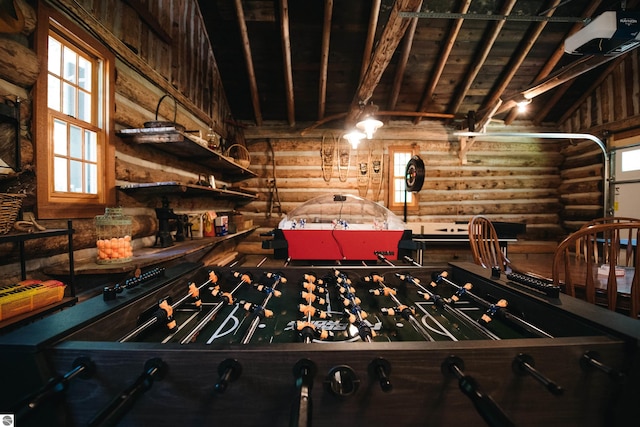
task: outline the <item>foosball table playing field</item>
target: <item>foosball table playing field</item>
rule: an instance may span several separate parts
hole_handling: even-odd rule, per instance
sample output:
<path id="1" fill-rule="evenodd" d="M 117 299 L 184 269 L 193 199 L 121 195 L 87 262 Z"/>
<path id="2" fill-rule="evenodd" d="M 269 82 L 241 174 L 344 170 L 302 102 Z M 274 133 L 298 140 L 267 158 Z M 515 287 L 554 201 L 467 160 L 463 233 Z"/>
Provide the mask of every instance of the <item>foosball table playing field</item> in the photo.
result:
<path id="1" fill-rule="evenodd" d="M 22 425 L 108 425 L 136 426 L 157 424 L 266 426 L 445 425 L 539 426 L 544 425 L 581 426 L 627 425 L 638 418 L 632 402 L 639 402 L 640 358 L 638 350 L 640 327 L 637 321 L 561 294 L 542 292 L 468 263 L 453 263 L 445 271 L 398 262 L 365 266 L 289 266 L 273 269 L 240 265 L 215 269 L 187 264 L 165 269 L 157 268 L 103 291 L 102 295 L 1 337 L 2 361 L 17 368 L 2 373 L 3 399 L 11 404 L 0 410 L 15 414 Z"/>

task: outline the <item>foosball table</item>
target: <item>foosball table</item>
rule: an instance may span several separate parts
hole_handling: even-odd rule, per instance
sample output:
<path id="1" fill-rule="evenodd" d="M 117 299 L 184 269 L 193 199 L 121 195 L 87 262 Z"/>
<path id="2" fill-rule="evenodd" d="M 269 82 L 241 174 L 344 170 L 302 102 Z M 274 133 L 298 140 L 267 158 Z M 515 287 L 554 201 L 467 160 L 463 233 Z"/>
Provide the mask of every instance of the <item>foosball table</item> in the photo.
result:
<path id="1" fill-rule="evenodd" d="M 630 425 L 638 422 L 640 359 L 638 348 L 640 324 L 634 320 L 561 294 L 540 290 L 468 263 L 453 263 L 445 270 L 397 262 L 371 265 L 254 267 L 241 265 L 212 269 L 191 262 L 168 268 L 155 268 L 105 290 L 102 295 L 0 337 L 3 385 L 0 412 L 15 415 L 18 425 L 125 426 L 158 425 L 318 426 L 391 425 L 593 426 Z"/>

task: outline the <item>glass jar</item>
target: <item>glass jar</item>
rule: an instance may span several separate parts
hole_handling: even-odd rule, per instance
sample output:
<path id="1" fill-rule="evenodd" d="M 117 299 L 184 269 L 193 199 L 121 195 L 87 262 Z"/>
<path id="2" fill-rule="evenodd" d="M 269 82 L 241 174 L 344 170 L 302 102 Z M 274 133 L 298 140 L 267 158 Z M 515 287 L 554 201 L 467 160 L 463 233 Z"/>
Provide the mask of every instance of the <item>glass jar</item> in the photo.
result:
<path id="1" fill-rule="evenodd" d="M 133 256 L 132 235 L 132 217 L 123 214 L 123 208 L 105 208 L 105 214 L 96 216 L 95 221 L 97 237 L 97 247 L 98 251 L 97 256 L 96 263 L 100 264 L 117 263 L 126 262 L 132 260 Z"/>

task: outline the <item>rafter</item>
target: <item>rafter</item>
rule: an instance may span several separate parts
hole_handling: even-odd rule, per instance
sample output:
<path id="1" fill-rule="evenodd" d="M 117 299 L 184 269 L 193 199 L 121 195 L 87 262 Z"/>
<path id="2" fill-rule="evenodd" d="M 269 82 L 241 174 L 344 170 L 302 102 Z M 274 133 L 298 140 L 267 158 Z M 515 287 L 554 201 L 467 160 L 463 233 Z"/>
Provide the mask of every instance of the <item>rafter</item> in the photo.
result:
<path id="1" fill-rule="evenodd" d="M 322 36 L 322 42 L 320 64 L 319 83 L 318 106 L 318 120 L 321 120 L 325 116 L 326 102 L 327 80 L 329 52 L 333 6 L 333 0 L 325 0 L 324 7 L 324 14 Z"/>
<path id="2" fill-rule="evenodd" d="M 400 57 L 396 68 L 390 96 L 387 105 L 389 110 L 395 110 L 403 79 L 410 53 L 418 21 L 418 18 L 412 18 L 411 23 L 407 31 L 403 40 Z"/>
<path id="3" fill-rule="evenodd" d="M 397 0 L 394 4 L 387 23 L 380 39 L 373 54 L 372 59 L 366 71 L 361 80 L 357 91 L 353 99 L 349 113 L 347 115 L 346 123 L 351 123 L 355 121 L 360 112 L 360 104 L 368 102 L 381 78 L 384 71 L 388 65 L 400 41 L 409 25 L 410 21 L 399 16 L 399 12 L 408 11 L 418 11 L 422 3 L 422 0 Z"/>
<path id="4" fill-rule="evenodd" d="M 475 58 L 460 87 L 458 88 L 456 96 L 450 105 L 449 110 L 453 114 L 457 113 L 473 82 L 483 66 L 485 61 L 499 34 L 506 21 L 500 20 L 498 21 L 493 21 L 489 24 L 489 28 L 484 39 L 480 42 L 481 48 Z M 517 0 L 506 0 L 499 14 L 506 16 L 510 14 Z"/>
<path id="5" fill-rule="evenodd" d="M 426 111 L 432 101 L 436 89 L 455 43 L 461 28 L 464 21 L 463 19 L 455 19 L 452 25 L 443 44 L 442 50 L 439 55 L 424 93 L 423 93 L 418 111 Z M 472 0 L 464 0 L 460 6 L 458 13 L 465 14 L 468 10 Z M 416 117 L 413 122 L 415 126 L 420 122 L 421 117 Z"/>
<path id="6" fill-rule="evenodd" d="M 539 82 L 550 74 L 564 55 L 564 43 L 560 43 L 541 69 L 540 70 L 532 82 L 534 84 Z M 602 2 L 602 0 L 592 0 L 592 2 L 586 7 L 581 16 L 583 18 L 589 18 L 594 14 Z M 505 119 L 505 125 L 511 124 L 518 114 L 518 110 L 516 108 L 512 108 Z M 574 24 L 567 33 L 565 38 L 575 33 L 583 27 L 584 23 L 574 23 Z M 542 108 L 548 111 L 553 107 L 559 98 L 553 97 L 556 101 L 552 103 L 547 102 Z M 497 113 L 504 112 L 500 108 Z M 544 119 L 544 117 L 540 117 L 540 121 Z"/>
<path id="7" fill-rule="evenodd" d="M 502 75 L 498 84 L 484 101 L 480 110 L 494 106 L 500 98 L 517 72 L 542 32 L 548 21 L 540 21 L 531 24 L 529 29 L 515 51 Z M 552 16 L 561 0 L 551 0 L 547 5 L 547 12 L 543 15 L 548 17 Z M 497 109 L 493 108 L 488 113 L 480 117 L 478 121 L 481 127 L 488 123 Z"/>
<path id="8" fill-rule="evenodd" d="M 285 83 L 287 114 L 289 125 L 294 127 L 295 123 L 295 107 L 293 85 L 290 36 L 289 27 L 289 13 L 288 0 L 280 0 L 280 27 L 283 58 L 284 79 Z"/>
<path id="9" fill-rule="evenodd" d="M 248 33 L 244 15 L 244 12 L 241 0 L 234 0 L 234 3 L 242 40 L 244 56 L 249 80 L 252 103 L 256 124 L 261 127 L 263 121 L 262 116 L 259 99 L 256 77 L 253 65 L 252 55 Z"/>

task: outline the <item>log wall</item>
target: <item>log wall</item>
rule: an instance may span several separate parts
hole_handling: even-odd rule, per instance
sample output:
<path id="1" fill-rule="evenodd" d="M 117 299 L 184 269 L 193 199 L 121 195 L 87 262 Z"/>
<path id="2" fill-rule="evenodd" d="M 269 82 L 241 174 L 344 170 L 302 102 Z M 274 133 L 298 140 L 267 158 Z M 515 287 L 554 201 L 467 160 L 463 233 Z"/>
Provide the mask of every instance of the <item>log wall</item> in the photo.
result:
<path id="1" fill-rule="evenodd" d="M 614 61 L 608 70 L 609 74 L 600 81 L 595 82 L 594 87 L 585 90 L 585 96 L 573 105 L 560 120 L 559 125 L 563 131 L 575 133 L 588 133 L 596 136 L 606 142 L 608 150 L 611 136 L 624 135 L 629 136 L 640 133 L 640 51 L 636 49 Z M 560 193 L 563 209 L 561 215 L 561 223 L 567 230 L 574 230 L 589 220 L 603 215 L 603 203 L 605 179 L 604 174 L 603 155 L 593 142 L 574 142 L 563 145 L 562 153 L 566 158 L 561 168 L 562 182 Z"/>
<path id="2" fill-rule="evenodd" d="M 349 193 L 380 202 L 387 206 L 388 189 L 387 174 L 389 162 L 389 147 L 413 145 L 425 164 L 426 174 L 423 188 L 418 194 L 419 210 L 409 212 L 407 222 L 444 222 L 467 221 L 474 215 L 483 214 L 495 221 L 523 222 L 527 224 L 527 238 L 556 240 L 562 233 L 559 225 L 559 215 L 562 209 L 558 188 L 562 182 L 560 172 L 563 156 L 559 151 L 559 143 L 525 138 L 475 141 L 466 155 L 466 164 L 462 164 L 460 156 L 460 141 L 441 122 L 423 123 L 417 128 L 395 123 L 388 124 L 377 132 L 373 140 L 363 142 L 357 151 L 350 150 L 351 164 L 345 179 L 341 179 L 341 171 L 334 165 L 331 180 L 326 180 L 322 168 L 321 148 L 342 132 L 338 129 L 305 133 L 287 128 L 274 128 L 246 129 L 245 136 L 251 155 L 251 168 L 259 173 L 259 177 L 248 182 L 252 189 L 259 192 L 261 197 L 246 207 L 256 224 L 260 224 L 265 232 L 275 227 L 284 215 L 313 197 L 324 194 Z M 366 194 L 359 184 L 358 162 L 367 161 L 369 149 L 374 156 L 384 155 L 384 181 L 379 197 L 371 187 Z M 245 251 L 259 251 L 257 233 L 253 242 L 246 242 Z M 521 128 L 512 125 L 508 131 L 536 131 L 533 127 Z M 276 188 L 279 204 L 270 202 L 276 195 Z M 503 130 L 496 126 L 488 131 Z M 396 212 L 402 219 L 403 214 L 401 210 Z"/>

